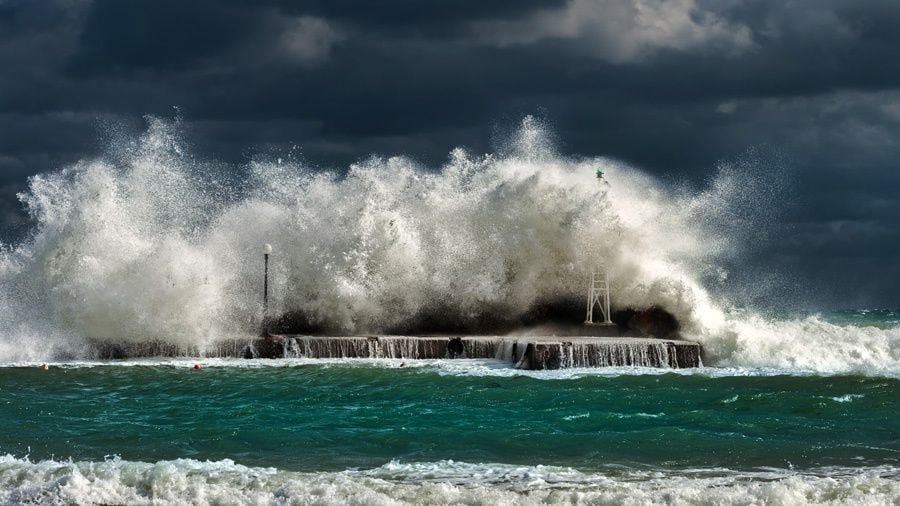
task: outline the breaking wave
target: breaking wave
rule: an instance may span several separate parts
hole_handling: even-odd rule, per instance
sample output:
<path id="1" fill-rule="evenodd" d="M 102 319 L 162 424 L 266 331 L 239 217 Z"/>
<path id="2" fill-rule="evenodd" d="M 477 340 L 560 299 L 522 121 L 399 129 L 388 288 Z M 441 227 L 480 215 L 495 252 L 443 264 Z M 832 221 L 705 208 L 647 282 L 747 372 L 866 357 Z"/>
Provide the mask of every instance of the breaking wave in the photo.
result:
<path id="1" fill-rule="evenodd" d="M 251 335 L 261 325 L 262 244 L 271 243 L 271 310 L 308 330 L 351 333 L 505 328 L 539 320 L 561 304 L 580 312 L 587 273 L 603 263 L 610 269 L 614 305 L 644 307 L 658 304 L 679 317 L 684 335 L 704 343 L 710 363 L 754 367 L 797 367 L 828 371 L 900 371 L 900 329 L 833 325 L 816 318 L 782 321 L 730 310 L 728 302 L 709 290 L 711 284 L 721 287 L 728 275 L 723 260 L 740 258 L 745 242 L 766 226 L 764 213 L 754 212 L 772 196 L 746 163 L 724 164 L 704 188 L 666 184 L 620 161 L 606 158 L 569 158 L 556 154 L 540 122 L 528 116 L 500 154 L 475 155 L 456 148 L 441 168 L 429 171 L 407 157 L 373 158 L 351 165 L 346 173 L 321 171 L 294 160 L 251 161 L 242 177 L 195 159 L 181 138 L 179 123 L 150 118 L 147 132 L 135 140 L 123 139 L 105 156 L 32 178 L 22 200 L 35 224 L 28 238 L 0 253 L 0 359 L 7 361 L 87 355 L 86 339 L 121 341 L 161 340 L 200 351 L 217 338 Z M 594 175 L 598 164 L 607 168 L 603 180 Z"/>
<path id="2" fill-rule="evenodd" d="M 688 470 L 680 473 L 620 470 L 605 474 L 584 473 L 568 468 L 490 464 L 471 464 L 448 461 L 429 463 L 389 463 L 375 470 L 305 473 L 242 466 L 229 460 L 203 462 L 187 459 L 149 463 L 111 459 L 100 462 L 31 461 L 0 456 L 0 503 L 81 504 L 349 504 L 659 504 L 893 504 L 900 496 L 900 485 L 895 468 L 830 468 L 801 473 L 785 470 L 767 470 L 745 473 L 722 469 Z"/>

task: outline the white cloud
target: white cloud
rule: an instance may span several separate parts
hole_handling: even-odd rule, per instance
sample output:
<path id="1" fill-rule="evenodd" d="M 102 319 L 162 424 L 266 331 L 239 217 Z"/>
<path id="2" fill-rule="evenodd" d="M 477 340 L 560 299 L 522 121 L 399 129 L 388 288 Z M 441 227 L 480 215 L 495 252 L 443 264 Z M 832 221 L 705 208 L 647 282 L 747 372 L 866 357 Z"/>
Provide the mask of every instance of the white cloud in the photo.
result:
<path id="1" fill-rule="evenodd" d="M 731 114 L 735 112 L 737 108 L 737 103 L 734 101 L 727 101 L 721 103 L 717 105 L 716 110 L 718 113 L 725 114 Z"/>
<path id="2" fill-rule="evenodd" d="M 312 64 L 327 59 L 334 45 L 345 37 L 340 32 L 330 25 L 323 19 L 315 17 L 304 16 L 285 20 L 284 27 L 279 40 L 283 51 L 286 57 L 299 63 Z"/>
<path id="3" fill-rule="evenodd" d="M 585 48 L 596 57 L 615 62 L 637 61 L 655 49 L 672 49 L 686 51 L 709 48 L 740 54 L 754 47 L 751 29 L 744 25 L 733 23 L 712 12 L 699 7 L 695 0 L 636 0 L 629 2 L 618 0 L 571 0 L 563 9 L 545 10 L 522 20 L 479 22 L 472 26 L 483 42 L 500 46 L 528 45 L 549 39 L 567 39 L 583 41 Z"/>

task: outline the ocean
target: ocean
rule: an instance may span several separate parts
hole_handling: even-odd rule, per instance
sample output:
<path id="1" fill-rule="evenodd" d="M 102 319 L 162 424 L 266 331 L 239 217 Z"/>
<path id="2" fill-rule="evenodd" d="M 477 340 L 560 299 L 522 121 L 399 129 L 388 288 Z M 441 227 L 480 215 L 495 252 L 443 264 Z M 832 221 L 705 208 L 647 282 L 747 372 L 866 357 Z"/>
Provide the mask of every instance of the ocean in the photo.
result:
<path id="1" fill-rule="evenodd" d="M 679 370 L 623 368 L 520 371 L 499 360 L 298 360 L 182 359 L 52 362 L 46 371 L 36 363 L 9 363 L 0 368 L 0 502 L 8 504 L 540 504 L 897 504 L 900 499 L 900 379 L 896 374 L 828 373 L 797 369 L 718 367 Z M 879 323 L 896 337 L 896 313 L 859 312 L 834 313 L 831 318 Z"/>

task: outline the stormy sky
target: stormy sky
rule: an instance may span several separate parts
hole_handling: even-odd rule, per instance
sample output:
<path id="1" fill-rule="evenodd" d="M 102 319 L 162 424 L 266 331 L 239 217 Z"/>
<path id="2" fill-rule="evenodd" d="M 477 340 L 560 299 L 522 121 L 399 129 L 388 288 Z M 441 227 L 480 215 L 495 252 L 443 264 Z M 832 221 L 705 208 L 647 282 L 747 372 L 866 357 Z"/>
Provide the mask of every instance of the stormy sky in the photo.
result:
<path id="1" fill-rule="evenodd" d="M 795 303 L 828 307 L 900 307 L 900 29 L 900 2 L 893 0 L 607 0 L 382 1 L 174 0 L 0 0 L 0 237 L 9 242 L 28 230 L 27 218 L 14 194 L 27 187 L 27 178 L 103 152 L 102 130 L 109 125 L 141 131 L 144 114 L 172 117 L 178 107 L 187 137 L 198 156 L 238 166 L 257 153 L 286 152 L 296 145 L 308 164 L 336 169 L 372 154 L 406 154 L 429 166 L 439 166 L 455 145 L 487 153 L 501 132 L 531 113 L 551 125 L 561 153 L 619 157 L 667 180 L 703 183 L 723 159 L 779 180 L 779 205 L 761 204 L 756 212 L 772 216 L 773 226 L 755 242 L 751 257 L 735 265 L 737 281 L 774 284 Z"/>

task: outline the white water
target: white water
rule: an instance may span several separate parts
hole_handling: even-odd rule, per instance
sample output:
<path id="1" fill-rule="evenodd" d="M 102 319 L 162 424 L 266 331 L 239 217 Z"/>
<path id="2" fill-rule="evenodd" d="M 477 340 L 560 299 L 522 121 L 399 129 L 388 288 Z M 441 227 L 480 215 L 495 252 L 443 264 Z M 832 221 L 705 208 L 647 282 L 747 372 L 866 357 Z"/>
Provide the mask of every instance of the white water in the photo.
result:
<path id="1" fill-rule="evenodd" d="M 185 459 L 147 463 L 112 459 L 101 462 L 33 462 L 8 456 L 0 458 L 0 503 L 81 504 L 337 504 L 383 505 L 436 503 L 492 505 L 521 504 L 789 504 L 895 504 L 900 495 L 896 469 L 887 467 L 852 469 L 831 468 L 802 473 L 785 470 L 765 470 L 746 474 L 721 469 L 689 470 L 680 473 L 621 471 L 614 474 L 585 473 L 567 468 L 489 464 L 471 464 L 448 461 L 429 463 L 390 463 L 373 470 L 323 473 L 302 473 L 241 466 L 229 460 L 206 462 Z"/>
<path id="2" fill-rule="evenodd" d="M 31 238 L 0 253 L 0 361 L 86 356 L 84 338 L 124 341 L 161 340 L 200 348 L 218 338 L 249 335 L 259 329 L 262 243 L 272 243 L 272 312 L 300 311 L 310 324 L 345 333 L 383 331 L 415 322 L 421 312 L 438 307 L 450 317 L 464 322 L 520 316 L 536 303 L 583 296 L 587 272 L 602 259 L 610 265 L 614 303 L 620 306 L 660 305 L 679 316 L 686 337 L 702 342 L 713 365 L 896 374 L 900 369 L 900 330 L 836 326 L 815 318 L 784 322 L 729 310 L 727 301 L 714 300 L 702 283 L 728 277 L 719 260 L 739 257 L 744 242 L 766 214 L 745 212 L 765 201 L 766 189 L 745 165 L 725 166 L 701 191 L 665 184 L 628 165 L 606 158 L 572 159 L 556 155 L 539 123 L 528 117 L 502 154 L 475 156 L 457 148 L 439 170 L 429 170 L 404 157 L 376 158 L 351 166 L 346 176 L 314 170 L 296 161 L 253 162 L 241 182 L 230 181 L 193 158 L 179 138 L 178 124 L 152 119 L 147 133 L 133 142 L 124 140 L 106 156 L 33 178 L 23 200 L 35 222 Z M 598 163 L 607 169 L 603 182 L 593 175 Z"/>
<path id="3" fill-rule="evenodd" d="M 617 367 L 577 367 L 554 370 L 530 370 L 516 369 L 509 361 L 492 359 L 379 359 L 335 358 L 317 359 L 297 358 L 262 360 L 250 360 L 231 358 L 178 358 L 152 359 L 106 360 L 88 360 L 52 362 L 28 361 L 0 362 L 0 367 L 16 368 L 25 367 L 35 368 L 43 367 L 71 369 L 105 367 L 169 367 L 193 369 L 196 364 L 202 369 L 213 368 L 239 368 L 256 369 L 306 367 L 341 368 L 353 367 L 387 369 L 405 369 L 427 374 L 432 373 L 447 376 L 490 377 L 527 377 L 540 380 L 569 380 L 595 376 L 606 377 L 658 375 L 695 376 L 712 378 L 793 376 L 798 377 L 841 375 L 843 371 L 832 373 L 794 368 L 784 369 L 765 367 L 706 367 L 677 369 L 629 366 Z"/>

